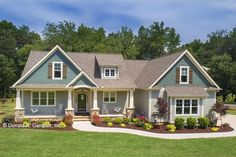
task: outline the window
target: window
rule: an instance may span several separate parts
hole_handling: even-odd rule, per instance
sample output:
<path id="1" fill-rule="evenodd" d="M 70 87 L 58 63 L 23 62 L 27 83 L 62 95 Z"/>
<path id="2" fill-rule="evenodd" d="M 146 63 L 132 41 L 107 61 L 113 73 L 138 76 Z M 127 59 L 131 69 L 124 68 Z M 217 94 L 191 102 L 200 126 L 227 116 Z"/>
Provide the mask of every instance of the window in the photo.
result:
<path id="1" fill-rule="evenodd" d="M 104 77 L 107 78 L 116 78 L 116 68 L 104 68 Z"/>
<path id="2" fill-rule="evenodd" d="M 176 115 L 194 115 L 198 114 L 198 111 L 199 103 L 198 99 L 176 99 L 176 112 L 175 110 Z"/>
<path id="3" fill-rule="evenodd" d="M 63 63 L 61 62 L 53 62 L 53 79 L 62 79 L 62 67 Z"/>
<path id="4" fill-rule="evenodd" d="M 104 92 L 103 95 L 103 102 L 108 103 L 115 103 L 116 101 L 116 92 Z"/>
<path id="5" fill-rule="evenodd" d="M 39 105 L 39 92 L 33 92 L 32 95 L 32 105 Z"/>
<path id="6" fill-rule="evenodd" d="M 32 105 L 35 106 L 41 105 L 42 106 L 54 106 L 55 104 L 55 92 L 32 92 Z"/>
<path id="7" fill-rule="evenodd" d="M 180 84 L 188 84 L 189 82 L 189 67 L 187 66 L 180 66 Z"/>

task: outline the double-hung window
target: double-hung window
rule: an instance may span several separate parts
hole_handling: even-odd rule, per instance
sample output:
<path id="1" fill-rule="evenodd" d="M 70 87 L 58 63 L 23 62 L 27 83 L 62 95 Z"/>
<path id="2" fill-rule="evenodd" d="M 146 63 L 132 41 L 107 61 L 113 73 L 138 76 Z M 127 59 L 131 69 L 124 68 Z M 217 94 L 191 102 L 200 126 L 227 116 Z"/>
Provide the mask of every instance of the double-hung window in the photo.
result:
<path id="1" fill-rule="evenodd" d="M 104 68 L 104 78 L 116 78 L 116 68 Z"/>
<path id="2" fill-rule="evenodd" d="M 43 92 L 32 92 L 32 99 L 31 103 L 32 101 L 32 106 L 36 106 L 40 105 L 41 106 L 54 106 L 55 104 L 55 92 L 47 92 L 41 91 Z"/>
<path id="3" fill-rule="evenodd" d="M 116 101 L 116 92 L 103 92 L 103 102 L 106 103 L 115 103 Z"/>
<path id="4" fill-rule="evenodd" d="M 198 113 L 199 105 L 199 99 L 178 99 L 180 98 L 176 99 L 175 104 L 176 104 L 175 107 L 175 114 L 178 115 L 196 115 L 200 113 Z"/>
<path id="5" fill-rule="evenodd" d="M 180 66 L 180 84 L 189 84 L 189 67 L 187 66 Z"/>
<path id="6" fill-rule="evenodd" d="M 63 70 L 62 66 L 63 68 L 63 63 L 61 62 L 53 62 L 53 73 L 52 71 L 53 75 L 53 79 L 62 79 L 62 68 Z"/>

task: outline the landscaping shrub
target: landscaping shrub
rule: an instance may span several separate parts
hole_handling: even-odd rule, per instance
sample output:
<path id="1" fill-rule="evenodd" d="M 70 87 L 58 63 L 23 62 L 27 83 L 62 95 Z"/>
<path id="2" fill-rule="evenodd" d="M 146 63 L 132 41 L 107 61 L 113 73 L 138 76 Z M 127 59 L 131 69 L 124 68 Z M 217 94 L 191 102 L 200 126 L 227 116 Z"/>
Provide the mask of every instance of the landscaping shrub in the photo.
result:
<path id="1" fill-rule="evenodd" d="M 73 116 L 69 114 L 70 115 L 65 115 L 62 120 L 62 122 L 63 122 L 68 126 L 72 126 L 73 122 Z"/>
<path id="2" fill-rule="evenodd" d="M 212 132 L 216 132 L 220 129 L 217 127 L 212 127 L 211 130 Z"/>
<path id="3" fill-rule="evenodd" d="M 51 123 L 48 121 L 46 121 L 42 123 L 42 127 L 44 128 L 48 128 L 51 127 Z"/>
<path id="4" fill-rule="evenodd" d="M 146 120 L 145 116 L 137 116 L 137 118 L 141 121 L 146 121 Z"/>
<path id="5" fill-rule="evenodd" d="M 2 123 L 10 123 L 14 122 L 14 115 L 12 114 L 8 115 L 7 115 L 2 119 Z"/>
<path id="6" fill-rule="evenodd" d="M 23 127 L 27 128 L 30 127 L 30 122 L 26 121 L 23 121 Z"/>
<path id="7" fill-rule="evenodd" d="M 187 128 L 192 129 L 196 127 L 197 123 L 197 122 L 196 118 L 188 117 L 190 118 L 187 118 L 186 122 Z"/>
<path id="8" fill-rule="evenodd" d="M 30 119 L 26 118 L 25 119 L 24 117 L 23 122 L 27 122 L 30 123 Z"/>
<path id="9" fill-rule="evenodd" d="M 113 123 L 112 122 L 108 122 L 107 124 L 109 127 L 113 126 Z"/>
<path id="10" fill-rule="evenodd" d="M 115 124 L 119 124 L 123 123 L 123 118 L 117 117 L 119 118 L 115 118 L 114 121 Z"/>
<path id="11" fill-rule="evenodd" d="M 119 125 L 122 127 L 126 127 L 127 126 L 123 123 Z"/>
<path id="12" fill-rule="evenodd" d="M 92 116 L 92 122 L 94 125 L 98 125 L 102 123 L 102 119 L 98 114 L 97 116 L 96 114 Z"/>
<path id="13" fill-rule="evenodd" d="M 166 125 L 166 129 L 170 132 L 175 132 L 176 131 L 176 127 L 172 124 L 168 124 L 170 125 Z"/>
<path id="14" fill-rule="evenodd" d="M 112 118 L 108 117 L 104 117 L 103 120 L 103 122 L 108 123 L 108 122 L 112 122 Z"/>
<path id="15" fill-rule="evenodd" d="M 134 118 L 132 119 L 133 123 L 137 124 L 140 120 L 138 118 Z"/>
<path id="16" fill-rule="evenodd" d="M 204 129 L 208 127 L 209 123 L 209 119 L 206 117 L 200 117 L 198 118 L 198 122 L 199 128 L 200 128 Z"/>
<path id="17" fill-rule="evenodd" d="M 143 127 L 145 128 L 143 129 L 149 130 L 153 128 L 153 125 L 150 123 L 144 123 Z"/>
<path id="18" fill-rule="evenodd" d="M 174 124 L 177 130 L 180 130 L 184 128 L 185 123 L 185 119 L 183 118 L 175 118 L 175 123 Z"/>
<path id="19" fill-rule="evenodd" d="M 131 119 L 129 118 L 124 118 L 123 121 L 125 124 L 129 124 L 131 121 Z"/>
<path id="20" fill-rule="evenodd" d="M 66 124 L 64 122 L 60 122 L 58 126 L 58 128 L 66 128 Z"/>

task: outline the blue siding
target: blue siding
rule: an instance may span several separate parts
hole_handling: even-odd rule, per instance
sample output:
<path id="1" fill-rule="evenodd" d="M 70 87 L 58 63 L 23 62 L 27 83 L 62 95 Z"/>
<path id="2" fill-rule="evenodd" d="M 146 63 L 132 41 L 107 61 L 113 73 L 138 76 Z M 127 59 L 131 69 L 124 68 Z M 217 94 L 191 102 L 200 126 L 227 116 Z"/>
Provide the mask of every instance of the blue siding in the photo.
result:
<path id="1" fill-rule="evenodd" d="M 96 86 L 83 75 L 72 85 L 74 86 L 85 85 L 93 87 Z"/>
<path id="2" fill-rule="evenodd" d="M 191 61 L 184 55 L 176 64 L 170 70 L 155 86 L 167 86 L 176 85 L 176 68 L 180 66 L 189 66 L 193 71 L 193 83 L 190 85 L 194 85 L 208 87 L 210 86 L 210 83 L 208 81 L 201 73 Z"/>
<path id="3" fill-rule="evenodd" d="M 59 51 L 57 51 L 51 56 L 31 74 L 30 75 L 27 79 L 25 79 L 23 83 L 29 84 L 30 83 L 36 83 L 53 84 L 66 84 L 68 83 L 81 72 L 80 71 Z M 48 63 L 50 63 L 54 61 L 60 61 L 67 65 L 67 78 L 62 80 L 56 80 L 48 79 Z"/>

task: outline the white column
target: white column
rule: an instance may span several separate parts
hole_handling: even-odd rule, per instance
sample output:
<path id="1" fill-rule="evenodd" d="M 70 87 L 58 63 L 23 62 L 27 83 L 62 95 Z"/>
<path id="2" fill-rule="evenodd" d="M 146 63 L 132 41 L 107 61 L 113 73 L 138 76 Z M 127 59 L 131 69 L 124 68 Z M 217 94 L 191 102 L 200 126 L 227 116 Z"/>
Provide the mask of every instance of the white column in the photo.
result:
<path id="1" fill-rule="evenodd" d="M 72 91 L 70 89 L 68 92 L 68 104 L 67 102 L 68 106 L 67 108 L 69 109 L 73 109 L 72 106 Z"/>
<path id="2" fill-rule="evenodd" d="M 21 90 L 16 90 L 16 109 L 21 109 L 21 107 L 22 109 L 21 104 L 20 91 Z"/>
<path id="3" fill-rule="evenodd" d="M 170 97 L 170 114 L 169 112 L 170 118 L 170 123 L 173 123 L 172 117 L 173 118 L 172 105 L 172 97 Z"/>
<path id="4" fill-rule="evenodd" d="M 129 108 L 134 108 L 134 103 L 133 90 L 130 90 L 130 101 Z"/>
<path id="5" fill-rule="evenodd" d="M 97 104 L 97 89 L 94 89 L 93 92 L 93 109 L 98 109 Z"/>

